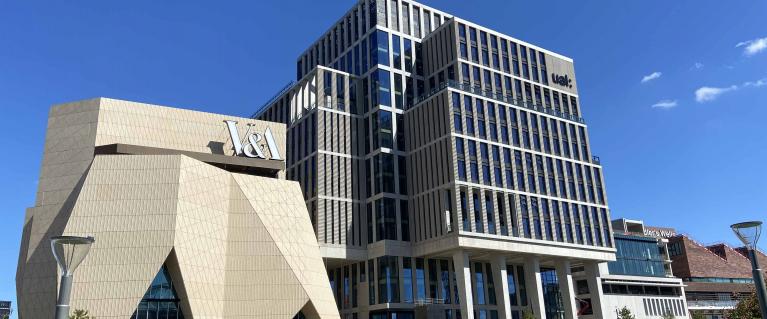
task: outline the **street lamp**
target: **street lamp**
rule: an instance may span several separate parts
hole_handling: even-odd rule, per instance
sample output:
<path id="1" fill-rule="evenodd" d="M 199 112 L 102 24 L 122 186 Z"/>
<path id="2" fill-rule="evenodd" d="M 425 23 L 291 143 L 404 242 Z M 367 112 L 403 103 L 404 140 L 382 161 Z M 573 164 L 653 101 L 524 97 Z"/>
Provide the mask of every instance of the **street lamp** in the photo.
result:
<path id="1" fill-rule="evenodd" d="M 767 291 L 765 288 L 765 281 L 764 274 L 760 268 L 759 265 L 756 251 L 757 247 L 756 245 L 761 233 L 762 221 L 750 221 L 731 225 L 731 227 L 737 236 L 745 245 L 748 251 L 752 266 L 752 272 L 761 311 L 762 318 L 767 318 Z"/>
<path id="2" fill-rule="evenodd" d="M 51 247 L 55 258 L 61 271 L 61 278 L 55 314 L 55 319 L 68 319 L 69 315 L 69 305 L 73 274 L 75 270 L 87 255 L 91 246 L 95 240 L 93 237 L 61 236 L 51 237 Z"/>

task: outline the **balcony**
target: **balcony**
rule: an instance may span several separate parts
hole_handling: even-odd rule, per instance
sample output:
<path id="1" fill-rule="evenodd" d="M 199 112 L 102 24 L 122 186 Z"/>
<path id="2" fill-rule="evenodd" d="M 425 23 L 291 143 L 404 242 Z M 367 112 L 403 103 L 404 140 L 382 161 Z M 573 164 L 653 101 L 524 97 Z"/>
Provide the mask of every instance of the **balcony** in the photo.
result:
<path id="1" fill-rule="evenodd" d="M 687 300 L 688 308 L 693 309 L 734 309 L 737 305 L 738 301 L 734 300 Z"/>
<path id="2" fill-rule="evenodd" d="M 452 81 L 442 82 L 438 87 L 433 89 L 429 92 L 416 98 L 410 108 L 424 101 L 434 95 L 449 87 L 469 93 L 478 95 L 504 103 L 536 111 L 564 119 L 580 123 L 585 124 L 584 118 L 557 111 L 556 110 L 532 103 L 512 98 L 511 96 L 505 96 L 501 94 L 496 94 L 491 91 L 482 89 L 482 88 Z"/>
<path id="3" fill-rule="evenodd" d="M 741 301 L 747 298 L 749 294 L 741 293 L 719 292 L 720 293 L 712 292 L 691 292 L 687 294 L 687 298 L 688 307 L 692 309 L 732 309 L 736 307 L 739 301 Z"/>

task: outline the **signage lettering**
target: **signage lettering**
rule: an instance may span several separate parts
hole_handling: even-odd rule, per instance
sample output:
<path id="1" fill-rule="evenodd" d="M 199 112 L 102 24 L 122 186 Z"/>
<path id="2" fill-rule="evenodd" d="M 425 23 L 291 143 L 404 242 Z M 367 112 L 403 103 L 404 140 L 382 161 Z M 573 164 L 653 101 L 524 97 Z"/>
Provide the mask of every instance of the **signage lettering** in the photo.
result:
<path id="1" fill-rule="evenodd" d="M 659 238 L 668 238 L 672 237 L 676 235 L 675 231 L 671 229 L 659 229 L 645 228 L 644 235 Z"/>
<path id="2" fill-rule="evenodd" d="M 248 124 L 249 128 L 244 140 L 240 138 L 240 136 L 237 130 L 237 121 L 226 120 L 225 122 L 227 126 L 234 148 L 234 156 L 243 156 L 251 158 L 267 159 L 264 153 L 264 146 L 260 143 L 265 140 L 267 149 L 268 148 L 271 160 L 283 160 L 280 154 L 275 140 L 270 128 L 268 126 L 263 135 L 259 133 L 249 133 L 252 126 L 252 124 Z"/>
<path id="3" fill-rule="evenodd" d="M 572 79 L 571 79 L 566 75 L 559 75 L 552 73 L 551 77 L 553 82 L 562 86 L 569 87 L 567 88 L 572 88 Z"/>

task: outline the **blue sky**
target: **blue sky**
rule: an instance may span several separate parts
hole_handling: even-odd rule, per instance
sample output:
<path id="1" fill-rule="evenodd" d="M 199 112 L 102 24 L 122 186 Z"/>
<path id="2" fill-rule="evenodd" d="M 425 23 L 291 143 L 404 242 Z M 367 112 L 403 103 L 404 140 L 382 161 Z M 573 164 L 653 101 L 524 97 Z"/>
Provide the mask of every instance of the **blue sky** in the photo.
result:
<path id="1" fill-rule="evenodd" d="M 646 220 L 647 224 L 675 227 L 705 243 L 717 241 L 736 242 L 727 225 L 747 219 L 767 219 L 767 124 L 767 1 L 661 1 L 423 1 L 439 9 L 573 58 L 575 62 L 583 112 L 588 124 L 594 154 L 602 158 L 612 216 Z M 24 209 L 33 204 L 43 144 L 47 112 L 51 104 L 102 96 L 237 115 L 248 115 L 294 77 L 296 56 L 353 5 L 352 1 L 236 1 L 218 2 L 180 1 L 14 1 L 0 1 L 0 133 L 4 145 L 0 165 L 0 199 L 3 203 L 0 243 L 0 299 L 15 299 L 14 278 Z M 767 248 L 767 238 L 759 246 Z"/>

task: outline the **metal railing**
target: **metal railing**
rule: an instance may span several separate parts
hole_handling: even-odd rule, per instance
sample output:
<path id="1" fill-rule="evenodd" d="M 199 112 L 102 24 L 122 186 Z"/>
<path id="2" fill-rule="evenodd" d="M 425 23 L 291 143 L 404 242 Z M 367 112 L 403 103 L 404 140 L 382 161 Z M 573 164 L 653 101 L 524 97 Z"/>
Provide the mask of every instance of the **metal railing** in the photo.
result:
<path id="1" fill-rule="evenodd" d="M 254 119 L 261 115 L 260 113 L 284 93 L 294 86 L 296 82 L 291 80 L 291 81 L 284 86 L 275 94 L 257 109 L 257 111 L 252 114 L 250 117 Z"/>
<path id="2" fill-rule="evenodd" d="M 689 308 L 735 308 L 739 302 L 735 300 L 688 300 L 687 303 Z"/>
<path id="3" fill-rule="evenodd" d="M 699 293 L 696 292 L 692 293 L 688 293 L 686 297 L 688 306 L 694 308 L 733 308 L 737 306 L 738 302 L 748 298 L 749 294 L 745 293 Z"/>
<path id="4" fill-rule="evenodd" d="M 436 305 L 434 304 L 440 305 L 445 303 L 445 299 L 439 298 L 418 298 L 420 299 L 410 300 L 404 300 L 405 303 L 410 303 L 414 304 L 418 306 L 429 305 Z"/>
<path id="5" fill-rule="evenodd" d="M 488 98 L 505 103 L 533 110 L 557 117 L 581 123 L 585 123 L 585 120 L 581 117 L 566 113 L 561 112 L 551 108 L 521 100 L 512 98 L 511 96 L 498 93 L 494 93 L 490 90 L 485 90 L 480 87 L 474 86 L 464 83 L 459 83 L 453 80 L 441 83 L 438 87 L 434 88 L 429 92 L 414 99 L 413 104 L 409 106 L 411 107 L 415 106 L 443 90 L 449 87 Z"/>

